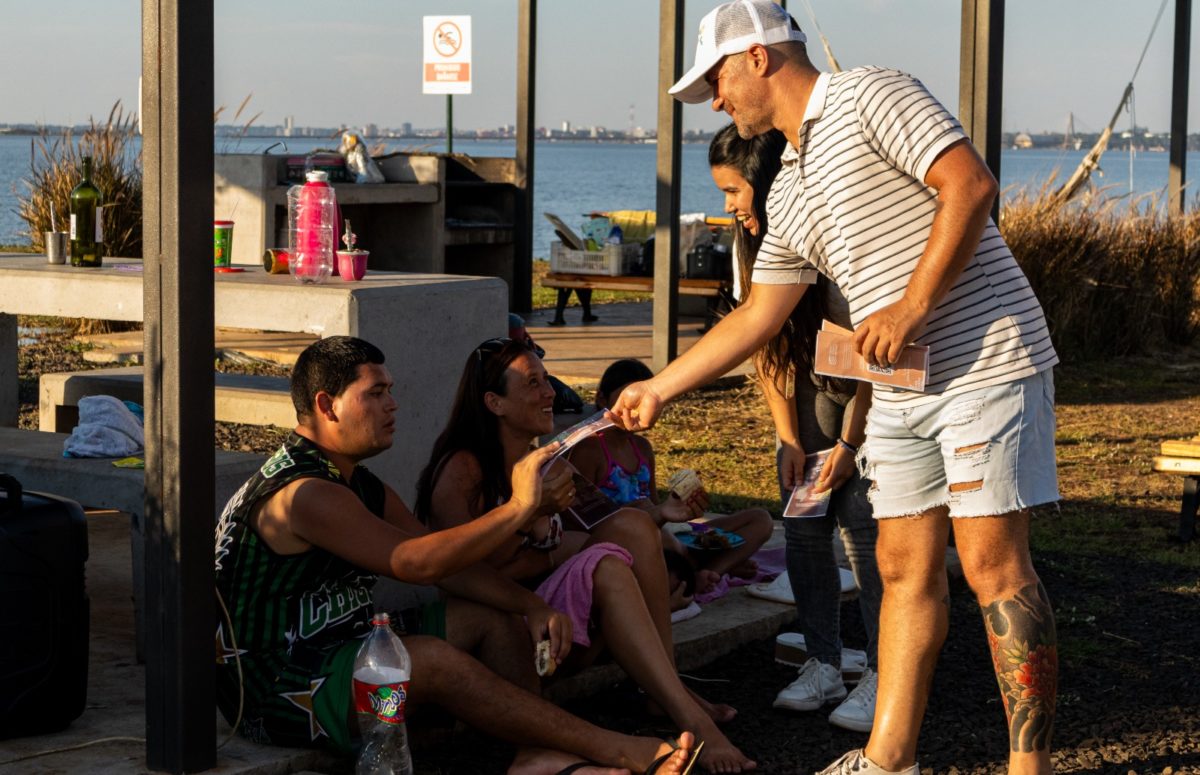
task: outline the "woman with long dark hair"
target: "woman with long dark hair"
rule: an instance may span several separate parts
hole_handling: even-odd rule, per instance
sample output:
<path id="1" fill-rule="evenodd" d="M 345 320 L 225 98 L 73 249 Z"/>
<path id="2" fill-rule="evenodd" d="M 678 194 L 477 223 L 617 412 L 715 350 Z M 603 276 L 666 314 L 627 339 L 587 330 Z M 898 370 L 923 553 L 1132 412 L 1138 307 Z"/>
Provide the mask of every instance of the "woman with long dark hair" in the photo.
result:
<path id="1" fill-rule="evenodd" d="M 875 560 L 876 527 L 866 494 L 869 484 L 856 470 L 855 455 L 865 436 L 865 424 L 871 393 L 869 384 L 828 378 L 814 373 L 815 339 L 823 319 L 848 329 L 851 325 L 848 305 L 835 285 L 820 274 L 815 288 L 804 294 L 782 329 L 754 357 L 760 383 L 774 422 L 777 436 L 777 465 L 781 496 L 785 504 L 794 486 L 804 481 L 806 454 L 832 448 L 819 482 L 833 492 L 824 518 L 785 518 L 786 564 L 808 658 L 796 680 L 777 695 L 775 707 L 793 710 L 816 710 L 826 703 L 845 699 L 829 717 L 832 724 L 859 731 L 871 731 L 875 707 L 877 632 L 882 589 Z M 708 153 L 715 184 L 726 194 L 726 211 L 733 215 L 734 252 L 741 300 L 749 293 L 749 276 L 768 225 L 767 195 L 788 144 L 783 134 L 776 130 L 745 140 L 731 123 L 715 135 Z M 857 688 L 848 693 L 842 674 L 858 671 L 844 664 L 840 631 L 840 578 L 831 541 L 834 528 L 838 526 L 858 588 L 860 607 L 868 637 L 867 664 Z"/>
<path id="2" fill-rule="evenodd" d="M 567 656 L 567 668 L 587 666 L 605 647 L 620 665 L 671 718 L 705 742 L 699 762 L 713 772 L 741 772 L 755 767 L 717 728 L 717 721 L 730 720 L 736 712 L 728 706 L 710 704 L 688 691 L 676 672 L 668 600 L 668 584 L 659 529 L 649 515 L 638 509 L 621 509 L 588 531 L 567 529 L 559 513 L 573 500 L 573 490 L 560 497 L 546 497 L 539 507 L 540 518 L 527 530 L 515 534 L 489 557 L 489 562 L 507 576 L 534 588 L 547 604 L 571 617 L 576 648 Z M 482 343 L 467 359 L 446 428 L 439 437 L 418 482 L 417 515 L 437 530 L 466 523 L 511 498 L 510 470 L 540 437 L 553 431 L 554 389 L 537 354 L 524 340 L 496 339 Z"/>

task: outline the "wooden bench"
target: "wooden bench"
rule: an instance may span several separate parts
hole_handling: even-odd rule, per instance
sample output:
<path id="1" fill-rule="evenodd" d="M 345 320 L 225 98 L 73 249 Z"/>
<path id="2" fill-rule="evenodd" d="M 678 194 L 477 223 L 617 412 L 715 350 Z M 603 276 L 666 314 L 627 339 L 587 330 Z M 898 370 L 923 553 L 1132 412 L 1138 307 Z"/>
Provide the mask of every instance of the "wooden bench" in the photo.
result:
<path id="1" fill-rule="evenodd" d="M 544 287 L 560 289 L 584 289 L 641 292 L 653 292 L 654 277 L 636 276 L 612 276 L 585 274 L 549 273 L 540 281 Z M 731 281 L 715 279 L 693 279 L 681 278 L 679 282 L 679 294 L 718 298 L 727 293 L 732 286 Z"/>
<path id="2" fill-rule="evenodd" d="M 622 291 L 648 293 L 653 291 L 654 278 L 643 276 L 614 276 L 552 272 L 545 275 L 541 281 L 543 287 L 559 289 L 584 289 Z M 706 297 L 707 303 L 705 331 L 714 324 L 720 303 L 724 300 L 731 308 L 733 304 L 731 281 L 718 279 L 680 278 L 678 289 L 680 295 Z"/>
<path id="3" fill-rule="evenodd" d="M 1164 442 L 1161 447 L 1161 454 L 1153 458 L 1153 468 L 1155 472 L 1170 474 L 1184 477 L 1184 487 L 1181 504 L 1179 528 L 1180 541 L 1187 542 L 1194 538 L 1197 512 L 1200 507 L 1200 435 L 1190 440 Z"/>
<path id="4" fill-rule="evenodd" d="M 43 492 L 72 499 L 87 507 L 113 509 L 130 515 L 132 566 L 136 630 L 137 658 L 141 661 L 144 645 L 143 616 L 144 585 L 144 472 L 139 469 L 116 468 L 110 459 L 63 458 L 63 445 L 69 434 L 0 427 L 0 471 L 15 477 L 27 491 Z M 264 456 L 252 453 L 216 451 L 215 499 L 216 517 L 228 500 L 263 463 Z"/>
<path id="5" fill-rule="evenodd" d="M 137 366 L 42 374 L 39 384 L 39 430 L 57 432 L 70 431 L 78 422 L 78 403 L 81 398 L 92 395 L 109 395 L 119 399 L 143 403 L 143 367 Z M 285 377 L 258 376 L 217 372 L 215 376 L 215 418 L 219 421 L 290 428 L 296 424 L 295 410 L 290 397 L 289 379 Z"/>

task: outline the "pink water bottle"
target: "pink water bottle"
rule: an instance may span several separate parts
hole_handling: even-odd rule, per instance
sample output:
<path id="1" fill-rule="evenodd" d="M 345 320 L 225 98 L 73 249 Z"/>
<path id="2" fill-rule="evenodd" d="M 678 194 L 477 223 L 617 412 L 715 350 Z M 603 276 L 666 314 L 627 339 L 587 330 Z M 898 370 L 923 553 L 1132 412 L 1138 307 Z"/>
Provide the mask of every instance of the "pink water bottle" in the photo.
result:
<path id="1" fill-rule="evenodd" d="M 289 230 L 291 248 L 289 268 L 295 278 L 304 283 L 322 283 L 329 277 L 333 271 L 337 213 L 335 193 L 328 181 L 327 173 L 318 170 L 306 173 L 306 183 L 293 186 L 288 191 Z"/>

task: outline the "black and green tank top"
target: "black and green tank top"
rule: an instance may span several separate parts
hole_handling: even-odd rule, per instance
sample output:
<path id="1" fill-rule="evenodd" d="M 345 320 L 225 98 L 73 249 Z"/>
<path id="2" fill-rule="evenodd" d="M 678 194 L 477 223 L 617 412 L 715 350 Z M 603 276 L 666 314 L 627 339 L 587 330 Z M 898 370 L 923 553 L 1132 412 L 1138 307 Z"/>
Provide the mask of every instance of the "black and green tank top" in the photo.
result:
<path id="1" fill-rule="evenodd" d="M 296 555 L 280 555 L 271 550 L 250 526 L 250 516 L 257 504 L 291 482 L 304 478 L 324 479 L 350 488 L 371 512 L 383 518 L 386 487 L 364 467 L 358 466 L 348 483 L 336 467 L 310 440 L 293 433 L 273 456 L 232 496 L 217 523 L 215 553 L 217 587 L 228 608 L 238 651 L 243 660 L 270 653 L 291 652 L 297 644 L 318 651 L 364 635 L 370 628 L 374 575 L 318 547 Z M 231 644 L 232 640 L 223 636 L 224 621 L 218 614 L 218 664 L 233 656 L 220 653 L 222 643 Z"/>

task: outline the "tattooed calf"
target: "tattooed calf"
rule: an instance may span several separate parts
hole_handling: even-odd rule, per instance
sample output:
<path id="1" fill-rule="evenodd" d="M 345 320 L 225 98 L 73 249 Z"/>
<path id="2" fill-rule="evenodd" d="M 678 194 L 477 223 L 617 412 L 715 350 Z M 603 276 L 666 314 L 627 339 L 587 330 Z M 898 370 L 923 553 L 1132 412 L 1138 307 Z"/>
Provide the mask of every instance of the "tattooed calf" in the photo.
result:
<path id="1" fill-rule="evenodd" d="M 1040 582 L 1021 589 L 1013 598 L 996 601 L 982 609 L 993 663 L 1008 721 L 1011 749 L 1015 752 L 1041 751 L 1048 748 L 1054 723 L 1058 669 L 1057 639 L 1053 613 L 1046 593 Z"/>

